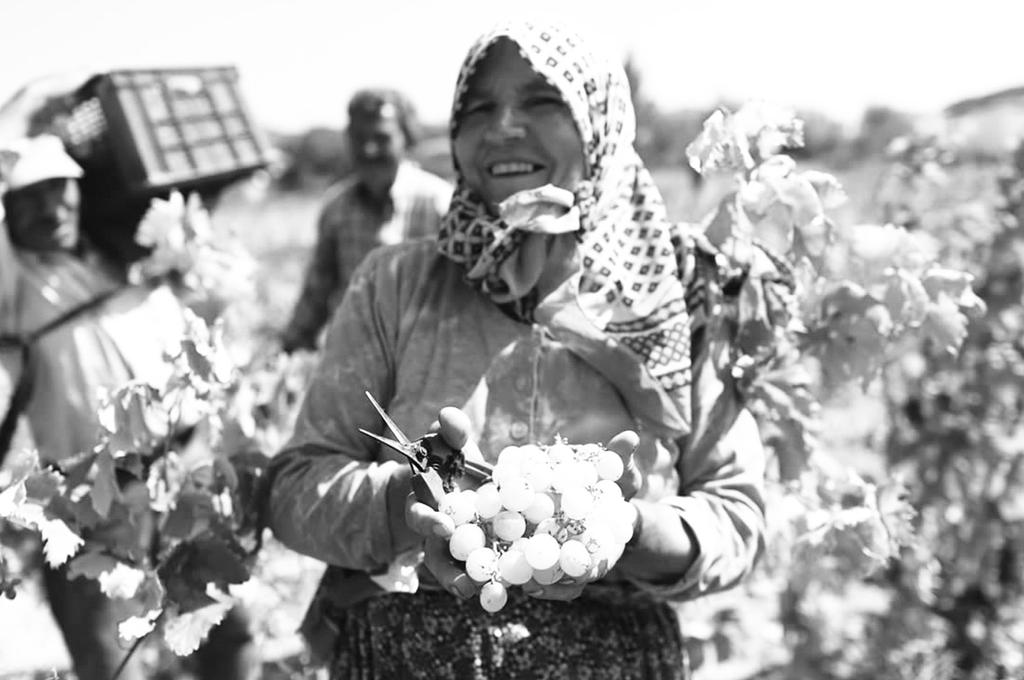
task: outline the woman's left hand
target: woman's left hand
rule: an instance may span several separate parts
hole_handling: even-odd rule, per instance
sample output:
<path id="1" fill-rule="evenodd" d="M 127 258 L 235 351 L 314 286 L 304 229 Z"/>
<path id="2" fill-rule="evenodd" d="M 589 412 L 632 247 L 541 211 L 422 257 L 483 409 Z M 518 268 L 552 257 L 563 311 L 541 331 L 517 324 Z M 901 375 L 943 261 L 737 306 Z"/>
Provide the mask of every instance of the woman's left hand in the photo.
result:
<path id="1" fill-rule="evenodd" d="M 623 474 L 617 482 L 622 492 L 624 499 L 630 500 L 642 489 L 643 479 L 642 474 L 636 461 L 635 453 L 639 445 L 639 436 L 634 430 L 624 430 L 612 438 L 606 445 L 607 449 L 619 455 L 623 463 Z"/>

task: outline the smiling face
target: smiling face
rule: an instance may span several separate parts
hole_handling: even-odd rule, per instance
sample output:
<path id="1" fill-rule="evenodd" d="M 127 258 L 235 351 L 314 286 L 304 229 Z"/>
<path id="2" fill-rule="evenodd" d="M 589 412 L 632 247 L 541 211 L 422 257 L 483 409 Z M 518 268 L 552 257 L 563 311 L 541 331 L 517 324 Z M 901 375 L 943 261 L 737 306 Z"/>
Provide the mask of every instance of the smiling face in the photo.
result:
<path id="1" fill-rule="evenodd" d="M 394 182 L 399 165 L 406 154 L 407 141 L 393 105 L 385 104 L 378 113 L 362 116 L 351 120 L 347 131 L 352 148 L 355 172 L 362 184 L 374 195 L 385 195 Z"/>
<path id="2" fill-rule="evenodd" d="M 466 185 L 492 207 L 516 192 L 549 184 L 571 191 L 586 177 L 585 157 L 582 140 L 568 108 L 557 89 L 531 68 L 512 41 L 502 38 L 494 43 L 477 65 L 469 80 L 457 114 L 457 127 L 453 147 L 456 162 Z"/>

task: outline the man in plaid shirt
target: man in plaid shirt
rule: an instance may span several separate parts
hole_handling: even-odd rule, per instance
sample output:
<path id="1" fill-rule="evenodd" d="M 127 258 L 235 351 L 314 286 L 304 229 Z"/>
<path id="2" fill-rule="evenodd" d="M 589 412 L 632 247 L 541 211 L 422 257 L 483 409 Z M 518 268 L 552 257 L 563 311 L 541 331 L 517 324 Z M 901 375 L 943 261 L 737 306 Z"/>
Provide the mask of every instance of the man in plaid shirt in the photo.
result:
<path id="1" fill-rule="evenodd" d="M 315 349 L 321 331 L 343 295 L 354 270 L 370 250 L 379 245 L 435 236 L 451 199 L 452 187 L 444 180 L 422 169 L 406 157 L 416 140 L 414 116 L 408 101 L 395 90 L 373 89 L 356 92 L 348 106 L 349 124 L 347 132 L 352 151 L 354 170 L 352 176 L 328 189 L 318 221 L 318 237 L 292 317 L 281 338 L 282 349 L 287 352 L 299 349 Z"/>

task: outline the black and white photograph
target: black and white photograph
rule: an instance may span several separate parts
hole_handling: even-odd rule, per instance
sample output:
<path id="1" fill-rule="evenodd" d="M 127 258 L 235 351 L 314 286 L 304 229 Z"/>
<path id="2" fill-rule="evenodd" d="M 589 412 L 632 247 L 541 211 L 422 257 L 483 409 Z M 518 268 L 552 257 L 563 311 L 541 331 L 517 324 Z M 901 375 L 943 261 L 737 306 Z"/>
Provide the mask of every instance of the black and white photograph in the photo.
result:
<path id="1" fill-rule="evenodd" d="M 414 0 L 0 0 L 0 680 L 1024 680 L 1024 9 L 1010 2 L 838 1 Z"/>

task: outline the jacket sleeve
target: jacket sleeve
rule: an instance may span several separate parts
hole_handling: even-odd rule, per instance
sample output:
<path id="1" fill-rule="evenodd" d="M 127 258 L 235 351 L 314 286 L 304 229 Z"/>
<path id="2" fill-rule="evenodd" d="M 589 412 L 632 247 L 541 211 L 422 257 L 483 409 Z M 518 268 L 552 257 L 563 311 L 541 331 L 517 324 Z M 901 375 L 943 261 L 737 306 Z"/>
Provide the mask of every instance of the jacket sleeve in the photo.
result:
<path id="1" fill-rule="evenodd" d="M 737 339 L 737 330 L 750 321 L 735 300 L 742 295 L 763 294 L 763 281 L 748 277 L 732 295 L 725 295 L 715 273 L 697 276 L 700 301 L 691 309 L 693 327 L 692 422 L 692 432 L 677 441 L 680 453 L 677 465 L 679 493 L 661 500 L 675 507 L 698 553 L 685 574 L 672 583 L 638 585 L 662 597 L 685 600 L 733 587 L 752 571 L 763 551 L 766 531 L 764 491 L 766 455 L 756 420 L 746 406 L 744 387 L 736 382 L 737 358 L 745 354 Z M 783 322 L 783 318 L 760 311 L 758 322 L 771 326 Z"/>
<path id="2" fill-rule="evenodd" d="M 337 230 L 332 227 L 331 212 L 334 204 L 332 200 L 325 205 L 318 218 L 317 238 L 311 260 L 306 270 L 301 291 L 290 320 L 282 335 L 282 348 L 288 352 L 298 349 L 315 349 L 319 333 L 329 318 L 333 305 L 337 300 L 340 285 L 337 256 L 339 244 Z"/>
<path id="3" fill-rule="evenodd" d="M 388 519 L 391 512 L 402 512 L 401 508 L 389 508 L 388 484 L 399 463 L 379 460 L 377 444 L 358 431 L 359 426 L 375 432 L 381 431 L 382 422 L 363 393 L 369 391 L 386 407 L 393 393 L 393 347 L 398 314 L 395 299 L 394 264 L 371 254 L 358 269 L 329 329 L 321 361 L 304 399 L 291 441 L 271 460 L 266 521 L 279 540 L 293 549 L 333 565 L 372 572 L 386 567 L 395 555 L 410 546 L 393 545 Z"/>
<path id="4" fill-rule="evenodd" d="M 765 525 L 763 484 L 765 469 L 765 454 L 755 419 L 731 393 L 731 384 L 719 381 L 710 365 L 695 367 L 694 379 L 695 405 L 695 428 L 692 434 L 677 441 L 681 452 L 677 466 L 679 477 L 678 494 L 663 498 L 660 502 L 673 506 L 694 544 L 696 556 L 688 569 L 677 579 L 664 583 L 636 583 L 639 587 L 661 598 L 683 600 L 731 588 L 751 572 L 764 548 Z"/>

